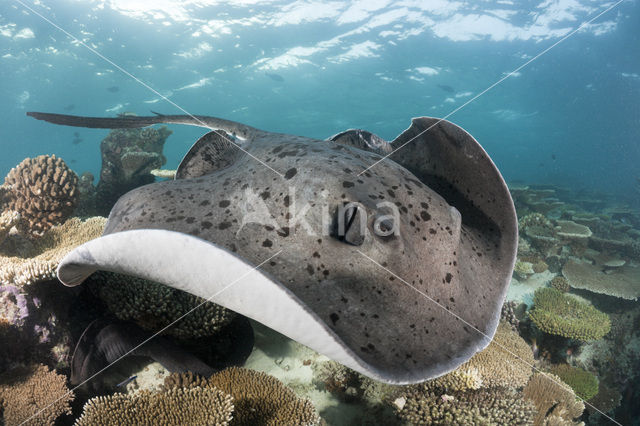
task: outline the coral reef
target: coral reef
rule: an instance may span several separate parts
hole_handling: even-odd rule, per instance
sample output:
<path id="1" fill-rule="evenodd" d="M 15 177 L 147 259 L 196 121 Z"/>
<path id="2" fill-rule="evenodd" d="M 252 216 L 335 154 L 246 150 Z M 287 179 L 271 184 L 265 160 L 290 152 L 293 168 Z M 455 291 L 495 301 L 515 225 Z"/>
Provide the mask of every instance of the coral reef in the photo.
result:
<path id="1" fill-rule="evenodd" d="M 514 267 L 514 276 L 521 280 L 526 280 L 529 276 L 534 274 L 535 272 L 533 268 L 533 263 L 517 260 Z"/>
<path id="2" fill-rule="evenodd" d="M 165 125 L 159 128 L 131 129 L 114 129 L 102 140 L 101 145 L 102 166 L 99 180 L 96 191 L 96 206 L 101 214 L 106 215 L 119 197 L 133 188 L 154 182 L 155 177 L 150 174 L 151 170 L 159 168 L 166 163 L 166 159 L 162 154 L 164 144 L 171 132 Z"/>
<path id="3" fill-rule="evenodd" d="M 554 375 L 558 376 L 562 381 L 568 385 L 574 390 L 575 394 L 584 400 L 588 400 L 595 396 L 598 392 L 599 384 L 598 378 L 590 372 L 567 364 L 559 364 L 551 367 L 550 372 Z"/>
<path id="4" fill-rule="evenodd" d="M 576 396 L 571 388 L 565 384 L 556 376 L 545 373 L 535 373 L 523 391 L 524 397 L 532 402 L 537 409 L 534 420 L 534 426 L 558 425 L 563 425 L 567 426 L 574 425 L 582 425 L 584 424 L 575 420 L 582 415 L 584 408 L 584 404 Z"/>
<path id="5" fill-rule="evenodd" d="M 591 404 L 587 406 L 587 409 L 591 415 L 599 414 L 595 409 L 605 413 L 612 411 L 619 406 L 622 398 L 621 394 L 618 390 L 603 383 L 600 383 L 597 394 L 587 401 Z"/>
<path id="6" fill-rule="evenodd" d="M 481 380 L 482 387 L 501 387 L 518 388 L 526 385 L 532 373 L 531 367 L 534 363 L 533 353 L 530 346 L 512 329 L 510 324 L 501 322 L 492 341 L 487 348 L 473 356 L 470 360 L 460 366 L 458 370 L 467 371 L 476 371 Z"/>
<path id="7" fill-rule="evenodd" d="M 8 210 L 18 212 L 21 218 L 18 225 L 23 233 L 33 236 L 38 236 L 53 226 L 64 222 L 72 213 L 77 202 L 78 196 L 77 186 L 78 178 L 62 159 L 52 156 L 42 155 L 34 158 L 27 158 L 11 170 L 6 177 L 4 186 L 8 189 L 4 198 Z"/>
<path id="8" fill-rule="evenodd" d="M 640 267 L 636 267 L 629 265 L 622 266 L 618 261 L 615 267 L 613 263 L 606 264 L 607 262 L 600 266 L 587 263 L 581 263 L 571 260 L 564 265 L 563 274 L 567 279 L 571 287 L 590 291 L 596 293 L 604 294 L 629 300 L 634 300 L 640 297 Z"/>
<path id="9" fill-rule="evenodd" d="M 581 302 L 553 288 L 539 288 L 534 295 L 534 306 L 529 312 L 529 316 L 535 325 L 544 332 L 569 338 L 585 341 L 600 339 L 609 332 L 611 326 L 609 317 L 604 313 L 589 305 Z"/>
<path id="10" fill-rule="evenodd" d="M 235 411 L 231 425 L 280 425 L 285 424 L 308 425 L 317 425 L 321 420 L 310 401 L 297 397 L 293 391 L 281 383 L 278 379 L 263 373 L 239 367 L 231 367 L 217 373 L 206 379 L 188 374 L 173 374 L 165 379 L 165 388 L 182 387 L 188 388 L 193 386 L 206 387 L 213 386 L 233 396 Z"/>
<path id="11" fill-rule="evenodd" d="M 592 235 L 592 231 L 590 230 L 588 226 L 576 223 L 576 222 L 568 220 L 556 220 L 556 232 L 558 236 L 564 239 L 571 240 L 583 241 L 587 239 Z"/>
<path id="12" fill-rule="evenodd" d="M 25 369 L 21 371 L 13 370 L 4 374 L 0 381 L 0 401 L 5 425 L 10 426 L 22 424 L 35 425 L 53 425 L 56 418 L 66 413 L 71 414 L 70 403 L 74 398 L 74 394 L 66 388 L 66 376 L 60 375 L 42 364 L 34 368 Z"/>
<path id="13" fill-rule="evenodd" d="M 79 245 L 101 235 L 107 219 L 100 217 L 96 217 L 82 221 L 77 218 L 71 218 L 61 225 L 50 229 L 34 242 L 30 242 L 17 253 L 16 250 L 0 251 L 0 285 L 14 285 L 23 286 L 55 278 L 55 272 L 58 264 L 66 254 Z"/>
<path id="14" fill-rule="evenodd" d="M 91 286 L 105 303 L 109 311 L 113 313 L 118 319 L 134 321 L 143 328 L 154 331 L 159 330 L 176 321 L 181 319 L 166 330 L 166 334 L 179 338 L 187 339 L 214 335 L 231 322 L 235 314 L 227 309 L 186 292 L 180 291 L 164 285 L 133 277 L 106 272 L 98 272 L 91 277 Z"/>
<path id="15" fill-rule="evenodd" d="M 423 384 L 404 387 L 394 400 L 393 404 L 399 417 L 406 422 L 413 425 L 480 425 L 503 424 L 531 425 L 535 414 L 535 407 L 514 390 L 507 388 L 483 388 L 476 390 L 449 393 L 431 384 Z"/>
<path id="16" fill-rule="evenodd" d="M 533 268 L 534 273 L 540 273 L 544 272 L 548 270 L 548 265 L 545 261 L 541 260 L 532 265 L 532 270 Z"/>
<path id="17" fill-rule="evenodd" d="M 501 312 L 501 320 L 507 323 L 509 323 L 513 331 L 518 332 L 518 329 L 520 321 L 516 315 L 516 311 L 518 307 L 518 303 L 515 301 L 505 301 L 502 307 Z"/>
<path id="18" fill-rule="evenodd" d="M 17 211 L 5 210 L 0 216 L 0 244 L 3 242 L 13 227 L 17 225 L 20 219 L 20 215 Z"/>
<path id="19" fill-rule="evenodd" d="M 133 396 L 121 394 L 116 394 L 109 396 L 101 396 L 90 399 L 84 406 L 82 415 L 76 421 L 75 426 L 111 425 L 116 426 L 160 425 L 175 426 L 189 425 L 198 426 L 218 425 L 227 426 L 231 420 L 234 407 L 232 397 L 213 387 L 191 387 L 189 388 L 171 388 L 164 392 L 154 393 L 147 391 L 142 391 Z"/>
<path id="20" fill-rule="evenodd" d="M 569 283 L 566 278 L 560 275 L 558 275 L 551 280 L 550 285 L 555 289 L 564 293 L 568 292 L 570 290 L 570 286 Z"/>

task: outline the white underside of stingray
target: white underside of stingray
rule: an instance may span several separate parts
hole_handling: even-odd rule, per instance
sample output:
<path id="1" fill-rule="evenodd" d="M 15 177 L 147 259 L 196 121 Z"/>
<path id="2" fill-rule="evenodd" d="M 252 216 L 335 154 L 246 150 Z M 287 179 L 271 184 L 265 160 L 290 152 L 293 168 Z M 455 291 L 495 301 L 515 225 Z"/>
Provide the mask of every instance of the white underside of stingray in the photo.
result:
<path id="1" fill-rule="evenodd" d="M 294 294 L 276 280 L 225 249 L 205 240 L 183 233 L 165 230 L 146 229 L 127 231 L 106 235 L 88 242 L 76 248 L 61 261 L 57 271 L 59 280 L 67 286 L 77 286 L 99 269 L 139 277 L 164 284 L 198 296 L 265 324 L 271 328 L 358 372 L 388 383 L 403 384 L 417 381 L 415 377 L 407 371 L 407 376 L 390 378 L 388 374 L 366 363 L 344 344 L 332 330 Z M 466 353 L 460 358 L 469 358 Z M 277 255 L 272 258 L 277 261 Z"/>

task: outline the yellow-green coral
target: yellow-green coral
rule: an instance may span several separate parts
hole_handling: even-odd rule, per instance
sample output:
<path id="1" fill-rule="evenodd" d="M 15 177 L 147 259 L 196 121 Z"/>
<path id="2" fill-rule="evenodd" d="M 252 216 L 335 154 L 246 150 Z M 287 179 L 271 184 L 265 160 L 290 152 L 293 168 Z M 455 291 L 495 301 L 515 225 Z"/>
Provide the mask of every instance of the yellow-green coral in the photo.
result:
<path id="1" fill-rule="evenodd" d="M 530 318 L 539 329 L 547 333 L 584 341 L 596 340 L 601 338 L 610 331 L 611 323 L 608 315 L 585 303 L 579 301 L 554 288 L 539 288 L 534 295 L 534 304 L 529 314 Z"/>
<path id="2" fill-rule="evenodd" d="M 142 327 L 153 331 L 162 329 L 170 324 L 174 324 L 166 330 L 166 334 L 181 338 L 195 338 L 214 335 L 234 318 L 234 313 L 220 306 L 188 293 L 160 284 L 138 278 L 105 272 L 98 272 L 91 277 L 91 285 L 113 314 L 121 320 L 133 320 Z"/>
<path id="3" fill-rule="evenodd" d="M 531 275 L 535 273 L 532 263 L 523 261 L 517 260 L 514 267 L 514 275 L 519 279 L 527 279 Z"/>
<path id="4" fill-rule="evenodd" d="M 101 396 L 90 399 L 84 406 L 82 415 L 77 419 L 75 426 L 150 426 L 155 425 L 178 426 L 188 425 L 197 426 L 207 426 L 212 425 L 227 426 L 231 420 L 234 407 L 232 397 L 213 387 L 202 388 L 198 387 L 189 388 L 172 388 L 164 392 L 154 393 L 144 390 L 132 396 L 124 394 L 116 394 L 108 396 Z"/>
<path id="5" fill-rule="evenodd" d="M 552 287 L 564 293 L 569 291 L 570 287 L 569 283 L 566 278 L 560 275 L 558 275 L 552 279 L 550 283 Z"/>
<path id="6" fill-rule="evenodd" d="M 595 396 L 598 392 L 599 384 L 598 378 L 590 372 L 567 364 L 560 364 L 552 367 L 551 369 L 551 373 L 556 375 L 564 382 L 570 386 L 578 396 L 585 400 L 588 400 Z"/>

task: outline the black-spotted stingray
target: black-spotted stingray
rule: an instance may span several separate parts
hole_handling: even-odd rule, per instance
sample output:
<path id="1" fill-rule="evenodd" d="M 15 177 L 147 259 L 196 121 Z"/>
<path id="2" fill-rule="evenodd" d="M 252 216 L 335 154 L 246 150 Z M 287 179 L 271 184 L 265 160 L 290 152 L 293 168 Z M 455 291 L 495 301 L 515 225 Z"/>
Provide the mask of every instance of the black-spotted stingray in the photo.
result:
<path id="1" fill-rule="evenodd" d="M 96 128 L 137 128 L 159 123 L 181 123 L 214 129 L 196 142 L 180 164 L 175 179 L 142 186 L 122 196 L 111 211 L 104 235 L 75 249 L 59 264 L 58 277 L 65 285 L 76 286 L 98 269 L 139 276 L 195 294 L 252 318 L 367 376 L 390 383 L 416 383 L 451 371 L 487 345 L 495 331 L 515 260 L 517 241 L 517 222 L 513 203 L 503 178 L 485 151 L 469 133 L 448 121 L 425 117 L 413 119 L 411 126 L 390 143 L 364 130 L 350 130 L 325 140 L 262 131 L 243 124 L 205 116 L 172 116 L 96 118 L 40 113 L 27 114 L 57 124 Z M 403 146 L 381 161 L 383 155 Z"/>

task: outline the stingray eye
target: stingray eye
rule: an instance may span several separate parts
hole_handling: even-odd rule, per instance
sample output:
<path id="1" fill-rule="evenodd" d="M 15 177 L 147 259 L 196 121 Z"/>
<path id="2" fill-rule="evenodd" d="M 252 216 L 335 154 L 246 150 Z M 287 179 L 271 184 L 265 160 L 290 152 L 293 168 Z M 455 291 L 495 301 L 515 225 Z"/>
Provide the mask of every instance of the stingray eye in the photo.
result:
<path id="1" fill-rule="evenodd" d="M 334 218 L 334 236 L 339 240 L 349 244 L 359 246 L 363 244 L 365 237 L 366 213 L 364 209 L 358 207 L 357 203 L 347 203 L 337 208 Z"/>

